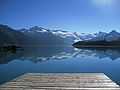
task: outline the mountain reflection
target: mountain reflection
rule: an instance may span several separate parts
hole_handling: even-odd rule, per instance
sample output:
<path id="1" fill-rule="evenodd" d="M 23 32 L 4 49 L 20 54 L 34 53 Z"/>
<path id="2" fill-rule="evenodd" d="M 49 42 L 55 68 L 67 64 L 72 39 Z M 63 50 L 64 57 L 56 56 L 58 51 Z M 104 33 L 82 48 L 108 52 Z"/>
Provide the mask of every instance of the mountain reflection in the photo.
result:
<path id="1" fill-rule="evenodd" d="M 0 64 L 5 64 L 9 62 L 17 59 L 18 60 L 24 60 L 22 61 L 26 60 L 29 60 L 35 63 L 49 60 L 60 60 L 67 59 L 71 57 L 73 57 L 74 54 L 78 52 L 77 51 L 75 48 L 71 47 L 32 47 L 34 48 L 30 47 L 26 47 L 28 48 L 16 49 L 17 50 L 13 52 L 13 50 L 5 51 L 0 51 Z"/>
<path id="2" fill-rule="evenodd" d="M 41 47 L 37 48 L 39 47 L 35 47 L 33 48 L 30 47 L 28 48 L 17 49 L 13 51 L 14 50 L 6 51 L 0 51 L 0 64 L 5 64 L 17 59 L 17 60 L 21 60 L 23 61 L 27 60 L 31 61 L 35 63 L 40 62 L 51 60 L 63 60 L 75 57 L 80 57 L 84 55 L 85 56 L 91 56 L 96 57 L 100 59 L 106 58 L 110 58 L 111 60 L 115 60 L 119 58 L 120 56 L 120 48 L 109 49 L 107 48 L 108 49 L 103 48 L 101 49 L 95 48 L 89 49 L 91 48 L 87 49 L 86 48 L 84 49 L 78 49 L 71 47 Z"/>
<path id="3" fill-rule="evenodd" d="M 108 58 L 112 60 L 116 60 L 120 58 L 120 48 L 85 48 L 83 49 L 79 49 L 79 53 L 78 57 L 80 55 L 91 56 L 99 58 L 99 59 Z"/>

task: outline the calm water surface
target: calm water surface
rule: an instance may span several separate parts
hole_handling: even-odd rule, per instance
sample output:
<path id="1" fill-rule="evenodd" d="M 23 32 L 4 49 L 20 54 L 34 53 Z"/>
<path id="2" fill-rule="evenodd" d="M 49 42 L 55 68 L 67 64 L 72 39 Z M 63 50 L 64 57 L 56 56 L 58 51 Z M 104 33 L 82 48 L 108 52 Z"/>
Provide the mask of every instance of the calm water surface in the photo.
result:
<path id="1" fill-rule="evenodd" d="M 33 47 L 35 48 L 26 48 L 14 51 L 0 52 L 0 84 L 1 84 L 15 78 L 16 77 L 22 75 L 22 74 L 31 72 L 32 73 L 67 73 L 75 73 L 79 72 L 80 73 L 89 72 L 104 73 L 117 83 L 120 85 L 120 49 L 94 49 L 96 48 L 90 49 L 78 49 L 71 47 L 44 47 L 38 48 Z"/>

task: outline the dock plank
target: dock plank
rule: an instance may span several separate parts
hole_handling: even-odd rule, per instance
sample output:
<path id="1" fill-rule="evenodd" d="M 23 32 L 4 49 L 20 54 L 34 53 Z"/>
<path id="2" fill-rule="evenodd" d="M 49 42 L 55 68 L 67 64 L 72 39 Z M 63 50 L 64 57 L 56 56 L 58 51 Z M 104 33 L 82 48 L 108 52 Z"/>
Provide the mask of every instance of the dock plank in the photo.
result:
<path id="1" fill-rule="evenodd" d="M 2 85 L 0 85 L 0 90 L 120 90 L 120 86 L 118 85 L 105 75 L 106 74 L 100 73 L 29 73 L 25 74 L 13 80 Z"/>

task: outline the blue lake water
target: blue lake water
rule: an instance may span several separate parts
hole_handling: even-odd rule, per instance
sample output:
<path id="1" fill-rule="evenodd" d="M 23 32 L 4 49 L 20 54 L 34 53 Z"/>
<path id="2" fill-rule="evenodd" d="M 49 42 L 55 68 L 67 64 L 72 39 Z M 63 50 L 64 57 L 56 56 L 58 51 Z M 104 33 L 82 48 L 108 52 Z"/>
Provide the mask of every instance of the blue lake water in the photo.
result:
<path id="1" fill-rule="evenodd" d="M 28 48 L 20 49 L 20 50 L 4 52 L 0 52 L 0 84 L 1 84 L 8 81 L 13 79 L 25 73 L 66 73 L 84 73 L 89 72 L 104 73 L 114 81 L 120 85 L 120 49 L 103 49 L 105 48 L 99 49 L 94 49 L 96 48 L 88 49 L 78 49 L 71 47 L 38 47 L 30 48 L 30 47 Z"/>

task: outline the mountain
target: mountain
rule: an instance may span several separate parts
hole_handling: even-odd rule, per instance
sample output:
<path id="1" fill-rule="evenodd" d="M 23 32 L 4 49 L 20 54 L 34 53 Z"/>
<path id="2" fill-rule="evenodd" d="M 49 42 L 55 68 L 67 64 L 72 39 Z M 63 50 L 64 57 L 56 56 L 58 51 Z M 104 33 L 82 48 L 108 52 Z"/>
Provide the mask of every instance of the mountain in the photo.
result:
<path id="1" fill-rule="evenodd" d="M 106 42 L 115 41 L 120 41 L 120 33 L 114 30 L 112 30 L 112 31 L 108 33 L 102 32 L 96 33 L 96 36 L 90 39 L 90 41 L 108 41 Z"/>
<path id="2" fill-rule="evenodd" d="M 56 46 L 65 45 L 72 45 L 74 42 L 79 41 L 80 41 L 80 38 L 73 33 L 67 31 L 59 30 L 51 30 L 36 26 L 34 27 L 33 27 L 29 29 L 23 29 L 18 31 L 20 31 L 26 36 L 28 37 L 27 43 L 31 43 L 30 44 L 32 43 L 34 45 L 40 45 L 40 44 L 45 46 L 46 45 L 52 45 Z"/>
<path id="3" fill-rule="evenodd" d="M 95 37 L 97 36 L 94 34 L 90 34 L 86 33 L 88 34 L 84 33 L 80 33 L 82 34 L 79 34 L 80 39 L 83 41 L 90 40 Z"/>
<path id="4" fill-rule="evenodd" d="M 11 28 L 5 25 L 0 25 L 0 46 L 1 46 L 15 45 L 15 46 L 25 43 L 23 42 L 24 38 L 23 40 L 24 36 L 25 38 L 24 34 L 15 30 L 14 30 Z"/>
<path id="5" fill-rule="evenodd" d="M 114 30 L 112 31 L 105 36 L 105 40 L 108 41 L 120 41 L 120 33 Z"/>
<path id="6" fill-rule="evenodd" d="M 105 40 L 105 36 L 108 34 L 104 32 L 98 32 L 100 33 L 95 33 L 93 38 L 89 39 L 91 41 L 101 41 Z"/>
<path id="7" fill-rule="evenodd" d="M 28 29 L 22 28 L 24 29 L 14 29 L 6 25 L 0 25 L 0 46 L 14 45 L 17 46 L 25 46 L 23 47 L 28 46 L 26 47 L 31 46 L 70 46 L 75 43 L 79 41 L 97 41 L 99 42 L 104 41 L 106 42 L 117 41 L 113 43 L 115 43 L 119 41 L 120 41 L 120 33 L 114 30 L 108 33 L 104 32 L 95 33 L 91 34 L 87 33 L 89 34 L 84 33 L 72 32 L 61 30 L 52 30 L 41 27 L 35 26 Z"/>
<path id="8" fill-rule="evenodd" d="M 52 45 L 57 46 L 63 46 L 61 45 L 66 46 L 71 45 L 77 41 L 81 41 L 80 40 L 79 36 L 78 36 L 75 34 L 71 32 L 60 30 L 51 30 L 36 26 L 28 29 L 18 29 L 20 30 L 13 29 L 6 25 L 0 25 L 0 46 L 14 45 L 17 46 L 25 46 L 23 47 L 28 46 L 54 46 Z"/>
<path id="9" fill-rule="evenodd" d="M 90 48 L 94 47 L 95 49 L 95 47 L 99 48 L 97 47 L 101 48 L 108 47 L 106 48 L 111 48 L 120 47 L 120 33 L 114 30 L 108 33 L 102 32 L 100 32 L 93 35 L 96 35 L 92 38 L 88 40 L 85 40 L 74 43 L 73 46 L 75 47 L 82 48 L 80 47 L 84 48 L 88 47 L 87 48 L 89 47 Z"/>

